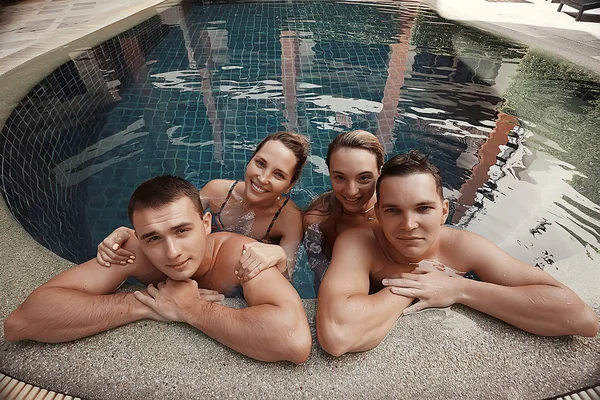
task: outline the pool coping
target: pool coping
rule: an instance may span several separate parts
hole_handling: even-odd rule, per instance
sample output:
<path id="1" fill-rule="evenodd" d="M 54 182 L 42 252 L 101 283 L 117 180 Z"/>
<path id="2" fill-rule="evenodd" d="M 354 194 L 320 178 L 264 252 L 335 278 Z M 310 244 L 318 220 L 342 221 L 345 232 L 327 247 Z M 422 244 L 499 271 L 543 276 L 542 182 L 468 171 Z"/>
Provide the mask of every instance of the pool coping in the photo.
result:
<path id="1" fill-rule="evenodd" d="M 377 398 L 381 397 L 460 398 L 545 398 L 600 384 L 600 335 L 593 338 L 566 337 L 560 338 L 542 338 L 520 331 L 492 318 L 461 306 L 425 312 L 401 319 L 380 346 L 368 352 L 336 358 L 330 357 L 319 348 L 314 335 L 315 299 L 304 302 L 313 333 L 313 352 L 308 362 L 297 367 L 284 363 L 267 364 L 248 359 L 220 345 L 192 328 L 177 324 L 164 324 L 152 321 L 142 321 L 71 343 L 48 345 L 30 342 L 8 343 L 0 333 L 0 372 L 22 381 L 78 397 L 107 399 L 148 397 L 177 398 L 228 397 L 235 393 L 237 398 L 324 397 Z M 0 289 L 3 294 L 0 304 L 0 317 L 2 321 L 36 287 L 72 264 L 47 250 L 32 239 L 11 215 L 5 203 L 0 200 Z M 550 273 L 571 287 L 600 314 L 600 294 L 594 291 L 589 282 L 600 282 L 600 272 L 590 259 L 580 256 L 558 262 Z M 8 73 L 13 80 L 29 79 L 18 83 L 36 84 L 36 76 L 21 77 L 19 68 Z M 156 4 L 137 12 L 135 18 L 142 18 Z M 576 276 L 568 276 L 569 271 L 575 264 L 581 273 Z M 227 304 L 237 307 L 244 305 L 242 301 L 226 300 Z M 9 90 L 11 96 L 24 85 Z M 52 65 L 45 64 L 41 74 Z M 43 59 L 42 54 L 30 63 Z M 151 2 L 164 6 L 166 2 Z"/>

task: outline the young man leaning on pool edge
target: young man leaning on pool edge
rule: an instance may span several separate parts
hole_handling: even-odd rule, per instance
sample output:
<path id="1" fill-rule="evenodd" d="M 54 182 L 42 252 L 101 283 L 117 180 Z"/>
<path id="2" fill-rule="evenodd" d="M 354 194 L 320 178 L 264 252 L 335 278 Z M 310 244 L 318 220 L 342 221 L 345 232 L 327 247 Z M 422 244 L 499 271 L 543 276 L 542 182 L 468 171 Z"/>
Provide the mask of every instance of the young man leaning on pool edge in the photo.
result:
<path id="1" fill-rule="evenodd" d="M 490 315 L 531 333 L 548 336 L 569 335 L 595 336 L 598 332 L 598 316 L 574 292 L 543 271 L 514 258 L 481 236 L 444 225 L 448 212 L 448 201 L 443 199 L 441 178 L 438 169 L 415 150 L 407 154 L 394 157 L 384 165 L 377 183 L 377 203 L 375 207 L 378 222 L 342 233 L 335 242 L 331 264 L 320 286 L 317 310 L 317 335 L 321 348 L 333 355 L 363 351 L 376 347 L 389 332 L 399 317 L 428 308 L 440 308 L 459 303 Z M 464 279 L 458 275 L 473 270 L 482 281 Z"/>
<path id="2" fill-rule="evenodd" d="M 308 358 L 311 348 L 311 334 L 302 303 L 296 291 L 276 268 L 269 268 L 258 260 L 259 270 L 266 269 L 250 280 L 239 279 L 235 272 L 239 267 L 243 249 L 253 249 L 259 245 L 253 239 L 237 234 L 225 232 L 210 235 L 210 213 L 203 214 L 197 189 L 190 183 L 180 178 L 165 176 L 148 180 L 134 191 L 129 204 L 129 213 L 136 235 L 127 241 L 126 246 L 138 256 L 133 263 L 104 268 L 98 266 L 95 259 L 74 267 L 58 275 L 34 291 L 4 322 L 5 340 L 12 341 L 27 339 L 51 343 L 75 340 L 139 320 L 147 318 L 163 321 L 185 322 L 199 329 L 207 335 L 238 352 L 262 361 L 289 361 L 300 364 Z M 239 290 L 241 284 L 248 308 L 234 309 L 216 303 L 226 294 Z M 130 275 L 149 285 L 146 292 L 114 293 Z M 285 264 L 287 257 L 282 249 L 279 259 L 271 264 Z M 259 252 L 251 251 L 246 253 L 260 256 Z"/>

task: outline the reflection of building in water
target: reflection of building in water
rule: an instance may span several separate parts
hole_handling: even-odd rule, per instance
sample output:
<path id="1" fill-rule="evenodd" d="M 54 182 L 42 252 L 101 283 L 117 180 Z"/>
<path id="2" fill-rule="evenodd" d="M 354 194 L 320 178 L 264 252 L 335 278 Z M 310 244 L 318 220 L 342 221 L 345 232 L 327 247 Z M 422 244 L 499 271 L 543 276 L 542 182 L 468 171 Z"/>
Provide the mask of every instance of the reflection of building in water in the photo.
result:
<path id="1" fill-rule="evenodd" d="M 513 60 L 522 57 L 518 49 L 507 49 L 506 43 L 500 40 L 483 45 L 478 38 L 479 33 L 448 24 L 439 25 L 443 20 L 431 17 L 427 18 L 420 14 L 416 18 L 411 37 L 411 45 L 415 46 L 412 68 L 405 80 L 400 103 L 401 109 L 397 131 L 396 151 L 405 151 L 411 148 L 419 148 L 431 154 L 433 160 L 441 170 L 445 186 L 455 193 L 471 173 L 471 169 L 480 161 L 477 154 L 495 125 L 497 109 L 503 102 L 501 97 L 507 77 L 516 67 L 516 62 L 507 63 L 507 59 Z"/>

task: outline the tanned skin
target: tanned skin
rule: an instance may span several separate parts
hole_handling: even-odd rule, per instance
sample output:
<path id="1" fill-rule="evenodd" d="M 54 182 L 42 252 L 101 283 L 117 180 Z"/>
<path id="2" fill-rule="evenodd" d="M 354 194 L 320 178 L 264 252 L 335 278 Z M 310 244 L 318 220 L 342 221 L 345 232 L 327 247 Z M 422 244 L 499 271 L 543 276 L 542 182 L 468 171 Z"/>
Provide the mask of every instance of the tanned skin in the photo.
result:
<path id="1" fill-rule="evenodd" d="M 437 193 L 434 177 L 426 172 L 404 176 L 389 176 L 381 181 L 376 209 L 378 222 L 342 233 L 335 243 L 331 265 L 321 285 L 318 299 L 317 328 L 319 343 L 325 351 L 337 356 L 350 352 L 365 351 L 377 346 L 389 332 L 399 317 L 428 308 L 448 307 L 453 304 L 463 304 L 534 334 L 548 336 L 568 335 L 595 336 L 598 332 L 598 316 L 574 292 L 541 270 L 514 258 L 481 236 L 443 225 L 448 215 L 448 202 Z M 459 272 L 474 271 L 483 281 L 472 280 L 444 272 L 446 265 Z M 414 265 L 425 260 L 434 260 L 442 267 L 432 269 Z"/>
<path id="2" fill-rule="evenodd" d="M 311 334 L 301 301 L 296 291 L 276 268 L 267 268 L 252 279 L 243 282 L 235 275 L 244 248 L 249 249 L 257 242 L 244 236 L 230 233 L 210 234 L 210 214 L 200 215 L 187 197 L 183 197 L 157 210 L 149 208 L 135 211 L 132 219 L 137 234 L 126 242 L 125 247 L 137 256 L 133 262 L 108 268 L 100 267 L 92 260 L 63 272 L 34 291 L 4 322 L 5 338 L 10 341 L 29 339 L 49 343 L 71 341 L 146 318 L 162 321 L 175 321 L 184 322 L 196 327 L 212 338 L 245 355 L 263 361 L 289 361 L 302 364 L 308 357 L 311 347 Z M 241 284 L 248 307 L 241 309 L 230 308 L 216 302 L 238 289 Z M 131 293 L 114 293 L 130 275 L 149 285 L 146 291 Z M 285 253 L 281 250 L 279 263 L 285 263 Z"/>

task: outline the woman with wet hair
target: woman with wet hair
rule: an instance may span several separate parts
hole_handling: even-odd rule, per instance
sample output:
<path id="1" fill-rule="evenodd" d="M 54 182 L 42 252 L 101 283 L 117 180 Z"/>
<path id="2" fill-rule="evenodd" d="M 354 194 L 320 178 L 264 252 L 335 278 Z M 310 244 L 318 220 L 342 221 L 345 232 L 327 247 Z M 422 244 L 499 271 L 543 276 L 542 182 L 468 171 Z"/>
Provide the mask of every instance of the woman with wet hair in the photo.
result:
<path id="1" fill-rule="evenodd" d="M 243 264 L 238 272 L 240 279 L 250 279 L 264 269 L 273 265 L 283 247 L 287 260 L 287 266 L 282 266 L 291 280 L 297 250 L 303 235 L 301 212 L 292 200 L 286 196 L 298 179 L 309 155 L 310 144 L 307 137 L 299 134 L 287 132 L 278 132 L 268 136 L 260 142 L 247 165 L 243 180 L 231 180 L 217 179 L 209 181 L 200 191 L 203 208 L 213 213 L 212 232 L 226 231 L 239 233 L 255 238 L 259 243 L 244 249 L 247 255 L 242 258 Z M 98 247 L 97 261 L 102 265 L 124 264 L 136 256 L 120 248 L 133 231 L 125 227 L 120 227 L 108 236 Z"/>
<path id="2" fill-rule="evenodd" d="M 331 181 L 332 190 L 322 194 L 315 199 L 304 212 L 303 225 L 305 232 L 304 242 L 310 266 L 315 271 L 315 288 L 317 295 L 320 283 L 329 264 L 335 239 L 344 231 L 376 219 L 374 208 L 376 201 L 375 189 L 377 180 L 384 161 L 384 151 L 382 145 L 374 135 L 366 131 L 357 130 L 338 135 L 329 145 L 326 160 Z"/>

